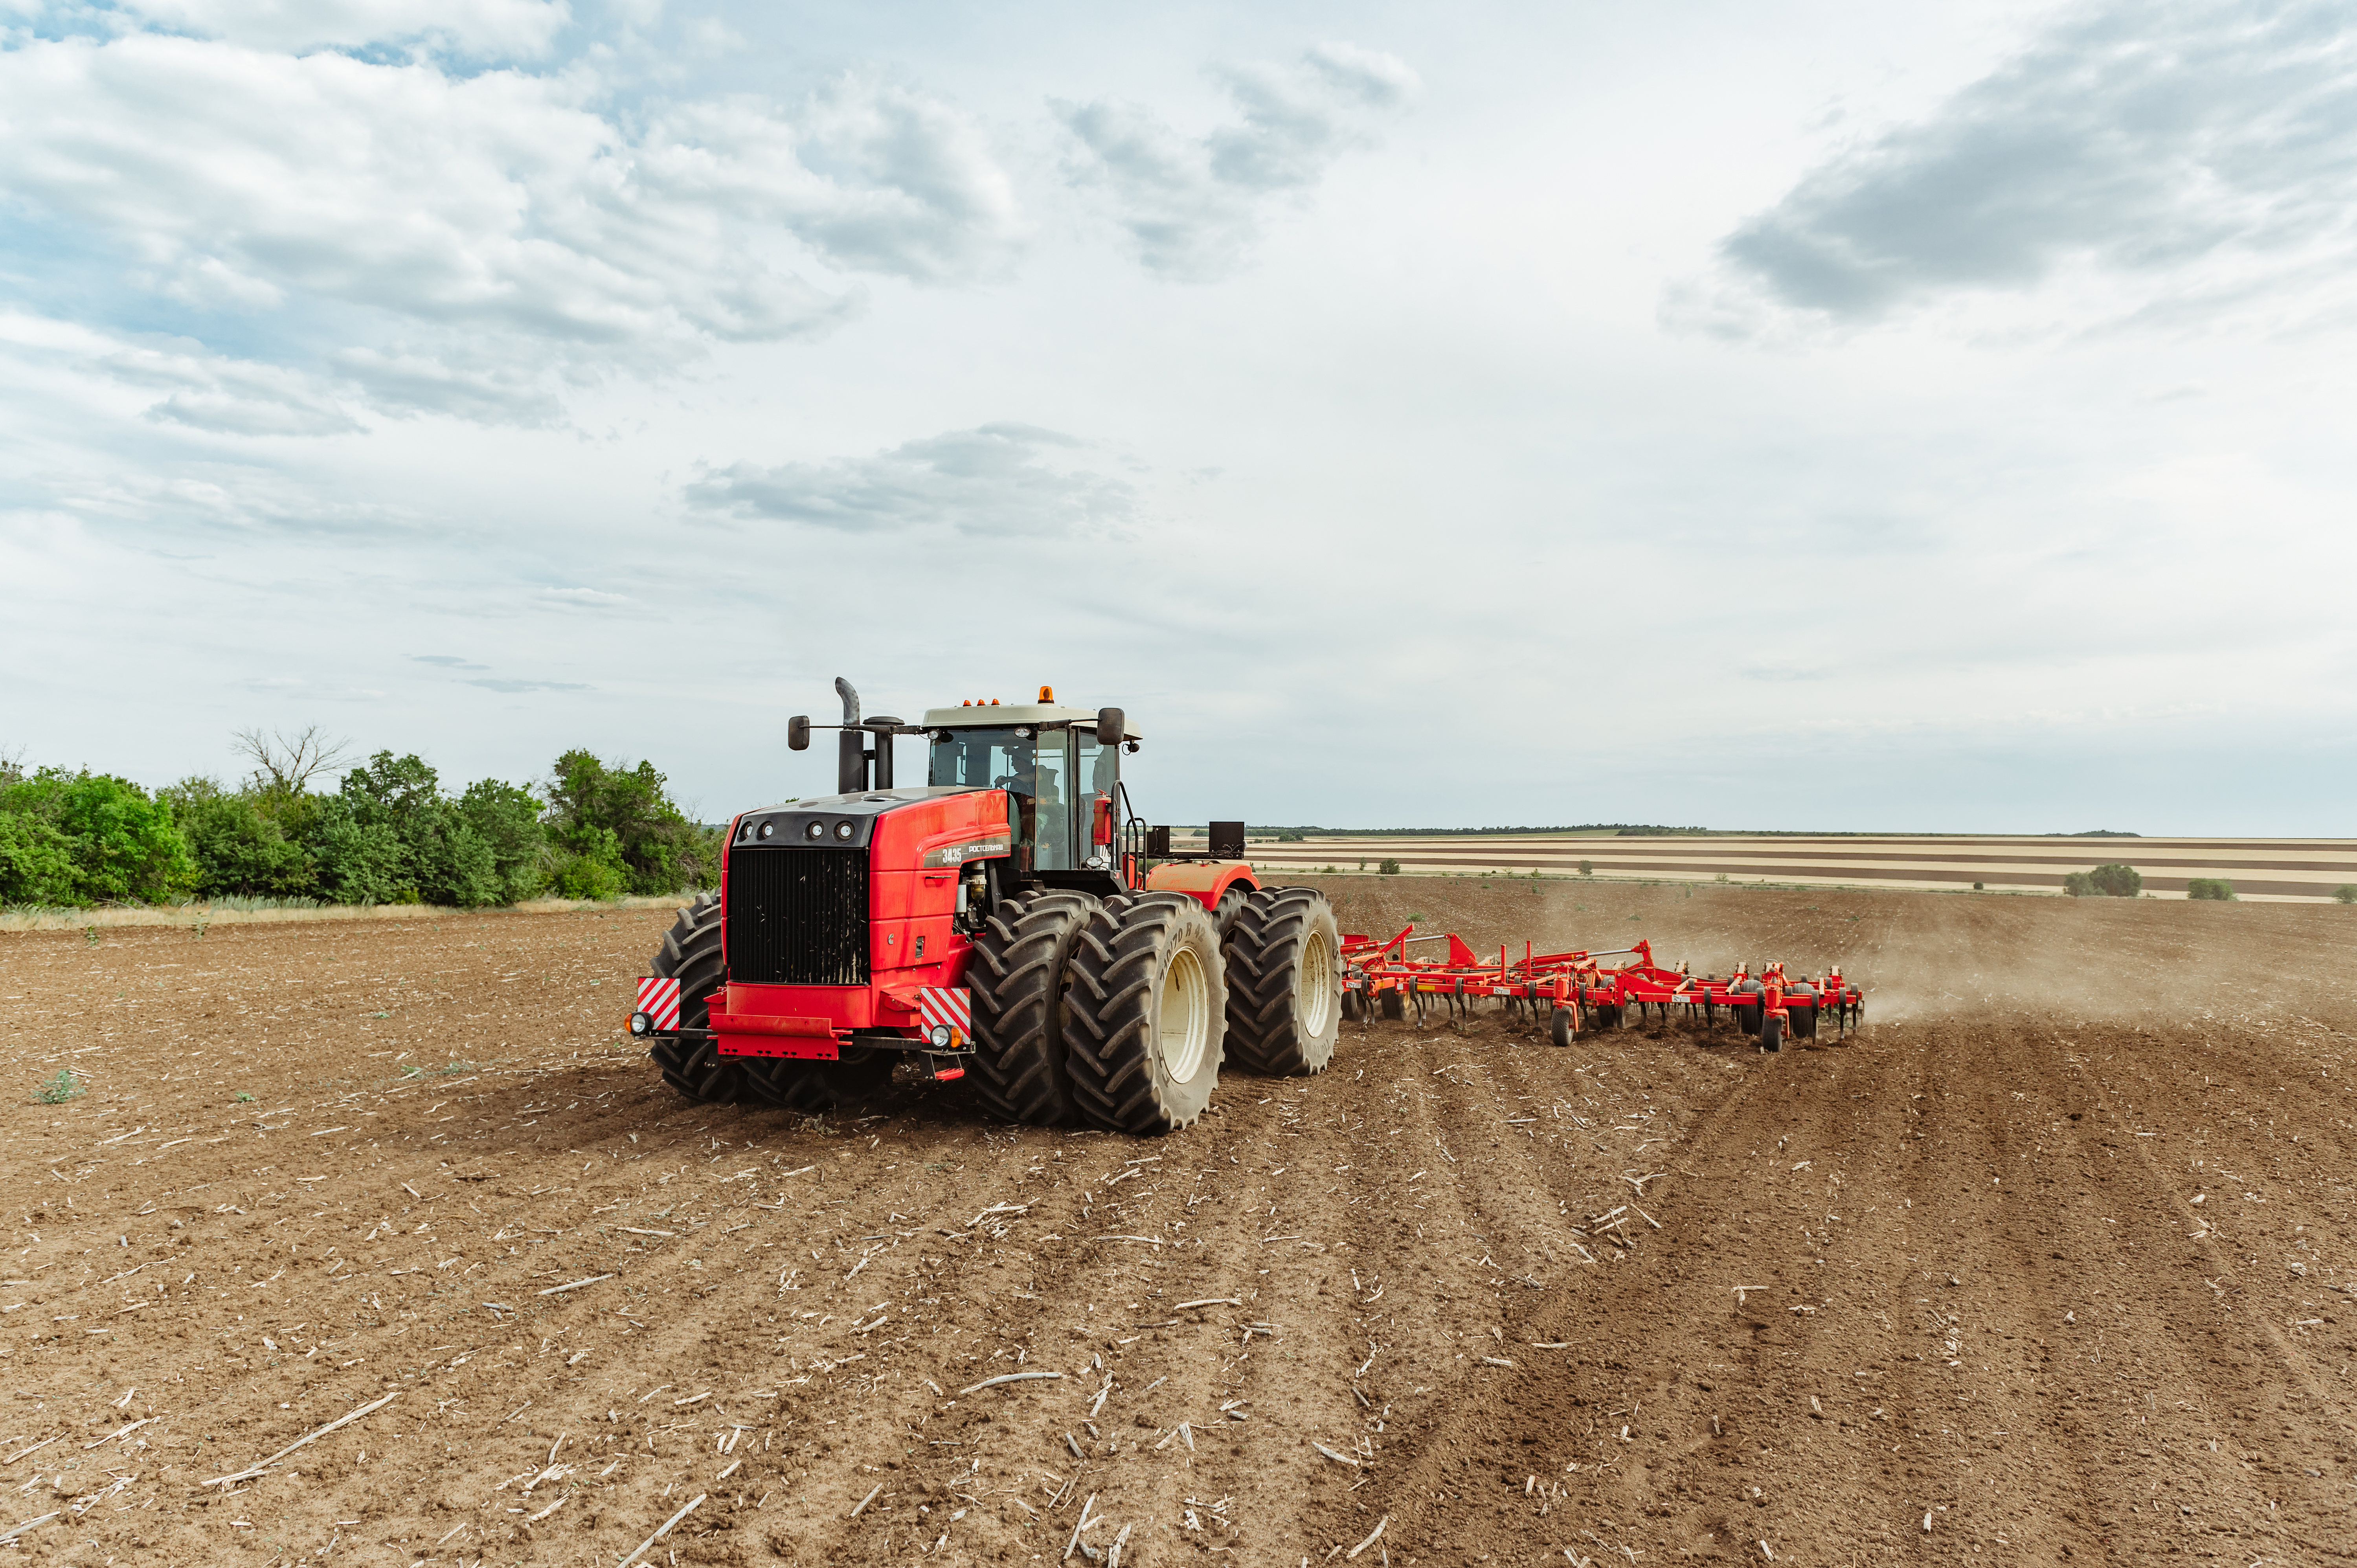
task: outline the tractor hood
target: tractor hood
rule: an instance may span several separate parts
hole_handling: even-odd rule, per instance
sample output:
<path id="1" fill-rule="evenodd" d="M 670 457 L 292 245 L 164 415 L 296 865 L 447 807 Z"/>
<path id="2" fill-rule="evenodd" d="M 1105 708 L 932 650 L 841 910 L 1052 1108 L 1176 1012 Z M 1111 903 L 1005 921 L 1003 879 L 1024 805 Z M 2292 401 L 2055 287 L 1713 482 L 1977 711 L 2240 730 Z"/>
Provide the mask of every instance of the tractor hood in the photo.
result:
<path id="1" fill-rule="evenodd" d="M 867 847 L 878 818 L 889 811 L 947 797 L 997 792 L 974 786 L 899 788 L 803 800 L 746 811 L 737 821 L 732 845 L 767 847 L 806 846 Z"/>

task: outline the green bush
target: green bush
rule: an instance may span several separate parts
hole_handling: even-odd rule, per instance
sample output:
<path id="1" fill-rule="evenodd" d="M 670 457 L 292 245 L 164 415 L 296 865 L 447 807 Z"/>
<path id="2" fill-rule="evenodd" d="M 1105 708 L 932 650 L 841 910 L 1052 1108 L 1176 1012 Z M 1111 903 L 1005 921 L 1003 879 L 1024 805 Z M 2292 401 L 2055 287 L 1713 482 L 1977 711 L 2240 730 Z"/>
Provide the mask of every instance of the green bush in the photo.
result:
<path id="1" fill-rule="evenodd" d="M 53 1079 L 47 1080 L 36 1092 L 37 1099 L 43 1103 L 54 1105 L 63 1103 L 79 1096 L 82 1091 L 70 1070 L 61 1069 Z"/>
<path id="2" fill-rule="evenodd" d="M 2341 886 L 2336 888 L 2332 896 L 2336 901 L 2344 905 L 2357 905 L 2357 884 Z"/>
<path id="3" fill-rule="evenodd" d="M 2187 897 L 2195 900 L 2235 901 L 2237 897 L 2230 880 L 2197 877 L 2188 879 Z"/>
<path id="4" fill-rule="evenodd" d="M 1584 877 L 1592 877 L 1594 871 L 1592 862 L 1582 858 L 1577 864 L 1577 874 Z"/>
<path id="5" fill-rule="evenodd" d="M 2119 863 L 2106 863 L 2096 867 L 2090 875 L 2092 884 L 2095 891 L 2103 897 L 2136 897 L 2142 890 L 2142 876 L 2131 866 Z"/>
<path id="6" fill-rule="evenodd" d="M 1384 858 L 1380 861 L 1378 867 L 1378 874 L 1387 875 L 1399 875 L 1401 870 L 1400 863 L 1395 858 Z"/>
<path id="7" fill-rule="evenodd" d="M 603 854 L 566 854 L 555 864 L 550 881 L 550 890 L 560 897 L 575 899 L 608 899 L 620 896 L 628 886 L 628 875 L 616 861 Z"/>
<path id="8" fill-rule="evenodd" d="M 2142 886 L 2141 875 L 2126 864 L 2107 863 L 2085 873 L 2069 873 L 2064 879 L 2063 891 L 2073 897 L 2093 896 L 2135 897 L 2140 893 Z"/>

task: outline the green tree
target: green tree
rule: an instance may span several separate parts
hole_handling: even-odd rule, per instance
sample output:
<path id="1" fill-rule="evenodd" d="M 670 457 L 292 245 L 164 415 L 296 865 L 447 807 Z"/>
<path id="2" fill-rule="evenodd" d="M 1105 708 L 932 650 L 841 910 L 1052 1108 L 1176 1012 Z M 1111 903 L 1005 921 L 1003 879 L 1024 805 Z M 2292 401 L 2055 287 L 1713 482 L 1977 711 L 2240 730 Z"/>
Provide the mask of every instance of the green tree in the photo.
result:
<path id="1" fill-rule="evenodd" d="M 171 807 L 135 784 L 117 777 L 45 767 L 27 779 L 12 771 L 9 782 L 0 786 L 0 813 L 23 816 L 45 824 L 64 839 L 74 868 L 75 902 L 149 900 L 175 897 L 194 889 L 198 875 L 197 865 L 174 822 Z M 32 835 L 55 847 L 47 835 Z"/>
<path id="2" fill-rule="evenodd" d="M 2195 877 L 2188 880 L 2187 894 L 2190 900 L 2237 901 L 2235 892 L 2230 880 Z"/>
<path id="3" fill-rule="evenodd" d="M 536 896 L 548 880 L 551 843 L 542 820 L 542 802 L 530 788 L 485 779 L 470 785 L 458 800 L 457 811 L 477 837 L 490 848 L 503 902 L 516 902 Z"/>
<path id="4" fill-rule="evenodd" d="M 81 895 L 72 841 L 46 821 L 27 813 L 0 811 L 0 904 L 70 906 L 86 902 Z"/>
<path id="5" fill-rule="evenodd" d="M 173 806 L 175 819 L 188 841 L 198 867 L 197 891 L 200 896 L 300 897 L 315 893 L 318 871 L 311 853 L 287 834 L 282 820 L 289 814 L 265 792 L 250 789 L 229 792 L 210 778 L 192 777 L 163 792 Z M 265 801 L 283 809 L 264 810 Z"/>
<path id="6" fill-rule="evenodd" d="M 556 876 L 587 876 L 572 864 L 584 861 L 616 870 L 630 893 L 654 895 L 711 886 L 716 881 L 721 846 L 717 835 L 691 822 L 667 794 L 665 778 L 651 761 L 609 766 L 584 748 L 561 755 L 544 791 L 549 806 L 548 834 L 564 857 Z"/>
<path id="7" fill-rule="evenodd" d="M 457 804 L 439 791 L 437 772 L 414 754 L 398 758 L 387 749 L 345 775 L 334 811 L 322 812 L 319 860 L 334 869 L 339 897 L 357 902 L 432 903 L 474 908 L 502 903 L 504 890 L 493 848 L 477 832 Z"/>

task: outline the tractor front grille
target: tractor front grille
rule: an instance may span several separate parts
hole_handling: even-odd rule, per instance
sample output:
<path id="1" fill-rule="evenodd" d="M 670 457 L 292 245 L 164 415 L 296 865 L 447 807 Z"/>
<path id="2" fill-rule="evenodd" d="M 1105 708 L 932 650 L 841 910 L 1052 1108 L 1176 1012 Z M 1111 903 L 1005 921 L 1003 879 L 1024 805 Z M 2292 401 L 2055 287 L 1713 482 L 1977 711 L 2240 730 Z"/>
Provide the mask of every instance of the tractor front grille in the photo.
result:
<path id="1" fill-rule="evenodd" d="M 726 893 L 726 929 L 729 978 L 738 983 L 858 986 L 868 980 L 868 901 L 866 850 L 860 848 L 739 848 L 730 851 Z"/>

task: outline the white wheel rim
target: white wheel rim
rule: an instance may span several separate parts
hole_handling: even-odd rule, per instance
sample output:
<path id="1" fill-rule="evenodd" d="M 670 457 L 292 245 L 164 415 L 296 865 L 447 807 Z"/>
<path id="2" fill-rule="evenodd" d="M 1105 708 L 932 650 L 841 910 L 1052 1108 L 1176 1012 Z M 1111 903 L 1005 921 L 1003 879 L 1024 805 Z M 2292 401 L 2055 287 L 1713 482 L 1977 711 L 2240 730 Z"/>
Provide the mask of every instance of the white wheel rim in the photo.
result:
<path id="1" fill-rule="evenodd" d="M 1337 1002 L 1333 955 L 1321 931 L 1314 929 L 1308 932 L 1297 973 L 1296 1007 L 1300 1032 L 1312 1040 L 1322 1037 Z"/>
<path id="2" fill-rule="evenodd" d="M 1160 1001 L 1158 1037 L 1164 1069 L 1173 1082 L 1187 1083 L 1199 1073 L 1208 1054 L 1210 1036 L 1209 987 L 1202 965 L 1190 946 L 1180 946 L 1165 971 Z"/>

